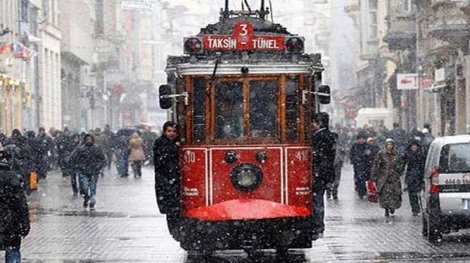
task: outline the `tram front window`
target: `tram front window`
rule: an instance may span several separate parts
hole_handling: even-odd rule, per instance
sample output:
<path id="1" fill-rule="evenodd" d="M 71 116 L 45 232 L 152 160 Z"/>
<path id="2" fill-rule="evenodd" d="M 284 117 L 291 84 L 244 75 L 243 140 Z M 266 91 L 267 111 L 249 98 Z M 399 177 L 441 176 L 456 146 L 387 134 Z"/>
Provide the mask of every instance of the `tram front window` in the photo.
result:
<path id="1" fill-rule="evenodd" d="M 279 132 L 278 129 L 278 82 L 274 80 L 262 81 L 251 81 L 249 86 L 250 90 L 250 138 L 270 138 L 277 137 Z"/>
<path id="2" fill-rule="evenodd" d="M 243 138 L 243 84 L 240 82 L 219 82 L 215 88 L 215 97 L 216 105 L 215 109 L 216 123 L 216 139 L 239 139 Z"/>

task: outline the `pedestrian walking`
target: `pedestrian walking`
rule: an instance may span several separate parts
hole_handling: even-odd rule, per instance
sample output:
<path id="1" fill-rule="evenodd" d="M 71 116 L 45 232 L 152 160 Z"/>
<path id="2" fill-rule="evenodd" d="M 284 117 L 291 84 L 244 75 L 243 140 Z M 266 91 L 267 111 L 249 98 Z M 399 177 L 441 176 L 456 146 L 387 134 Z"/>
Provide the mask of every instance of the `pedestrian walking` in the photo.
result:
<path id="1" fill-rule="evenodd" d="M 30 230 L 30 225 L 28 207 L 26 197 L 21 184 L 21 179 L 16 173 L 12 171 L 13 161 L 13 156 L 4 150 L 0 150 L 0 209 L 1 213 L 0 218 L 0 250 L 5 250 L 5 263 L 21 263 L 21 255 L 20 251 L 21 247 L 21 238 L 26 236 Z"/>
<path id="2" fill-rule="evenodd" d="M 50 168 L 51 157 L 54 153 L 53 152 L 53 148 L 54 146 L 52 138 L 47 135 L 44 128 L 40 126 L 38 135 L 36 138 L 36 144 L 35 142 L 36 150 L 36 159 L 37 157 L 36 163 L 38 166 L 38 175 L 40 179 L 45 179 Z"/>
<path id="3" fill-rule="evenodd" d="M 86 208 L 89 205 L 91 209 L 94 209 L 96 202 L 96 197 L 97 183 L 100 171 L 106 164 L 106 158 L 104 154 L 101 149 L 97 146 L 95 144 L 93 135 L 87 134 L 84 138 L 84 145 L 79 145 L 77 149 L 72 153 L 70 161 L 73 163 L 78 171 L 79 175 L 81 190 L 84 200 L 83 206 Z"/>
<path id="4" fill-rule="evenodd" d="M 178 234 L 177 228 L 178 228 L 181 216 L 180 191 L 179 147 L 177 143 L 178 136 L 176 123 L 172 121 L 168 121 L 163 126 L 163 131 L 161 136 L 154 143 L 153 149 L 154 155 L 155 183 L 155 188 L 158 206 L 160 213 L 167 215 L 169 232 L 174 236 Z"/>
<path id="5" fill-rule="evenodd" d="M 141 178 L 142 174 L 142 165 L 146 158 L 145 159 L 144 146 L 144 142 L 137 132 L 134 132 L 131 137 L 128 148 L 129 148 L 129 162 L 131 162 L 131 166 L 134 174 L 134 178 Z"/>
<path id="6" fill-rule="evenodd" d="M 102 148 L 106 156 L 107 160 L 107 168 L 110 170 L 113 159 L 113 157 L 115 149 L 115 135 L 111 130 L 110 125 L 106 124 L 102 133 L 103 139 L 103 148 Z"/>
<path id="7" fill-rule="evenodd" d="M 317 113 L 314 118 L 313 123 L 313 129 L 314 133 L 312 137 L 313 165 L 313 183 L 314 187 L 313 202 L 313 231 L 312 236 L 314 240 L 322 236 L 325 228 L 324 221 L 324 195 L 325 191 L 329 185 L 334 183 L 335 175 L 334 165 L 335 155 L 335 147 L 337 135 L 329 130 L 329 116 L 325 113 Z"/>
<path id="8" fill-rule="evenodd" d="M 77 196 L 79 191 L 81 192 L 80 181 L 79 176 L 80 172 L 78 169 L 78 165 L 72 160 L 71 159 L 72 154 L 73 154 L 76 148 L 77 150 L 81 142 L 81 139 L 80 134 L 76 133 L 71 136 L 71 142 L 70 148 L 72 149 L 65 158 L 66 158 L 66 163 L 65 167 L 67 171 L 67 172 L 70 176 L 70 179 L 73 192 L 73 196 Z"/>
<path id="9" fill-rule="evenodd" d="M 356 142 L 352 146 L 350 152 L 350 156 L 351 164 L 353 165 L 355 189 L 360 199 L 362 199 L 367 193 L 365 182 L 368 180 L 369 176 L 368 169 L 369 162 L 368 156 L 368 152 L 369 148 L 366 143 L 367 135 L 360 131 L 356 138 Z"/>
<path id="10" fill-rule="evenodd" d="M 153 133 L 149 126 L 146 126 L 143 131 L 141 136 L 144 142 L 144 151 L 146 159 L 145 164 L 153 164 L 153 153 L 152 149 L 154 141 L 158 138 L 158 136 L 154 131 Z"/>
<path id="11" fill-rule="evenodd" d="M 27 138 L 21 134 L 21 132 L 17 129 L 12 130 L 12 136 L 8 139 L 4 146 L 13 156 L 13 161 L 14 159 L 12 170 L 18 174 L 22 176 L 22 180 L 25 191 L 29 194 L 31 189 L 30 188 L 30 175 L 33 170 L 33 160 L 31 154 L 31 147 L 29 146 Z"/>
<path id="12" fill-rule="evenodd" d="M 369 137 L 366 142 L 367 146 L 367 148 L 365 154 L 367 160 L 366 171 L 366 181 L 370 179 L 372 167 L 375 159 L 380 150 L 380 148 L 376 143 L 376 139 L 373 137 Z"/>
<path id="13" fill-rule="evenodd" d="M 347 155 L 347 151 L 345 145 L 342 144 L 338 142 L 335 145 L 335 155 L 334 164 L 335 176 L 334 181 L 331 185 L 331 186 L 326 189 L 327 200 L 331 198 L 335 200 L 338 200 L 338 191 L 340 183 L 341 177 L 341 173 L 344 162 L 346 159 Z"/>
<path id="14" fill-rule="evenodd" d="M 5 144 L 8 138 L 7 138 L 6 134 L 2 133 L 0 133 L 0 144 L 3 145 Z"/>
<path id="15" fill-rule="evenodd" d="M 99 127 L 96 127 L 92 133 L 95 139 L 95 145 L 99 147 L 99 148 L 103 150 L 103 154 L 106 144 L 106 139 L 103 133 Z M 100 173 L 101 177 L 104 177 L 104 169 L 101 169 Z"/>
<path id="16" fill-rule="evenodd" d="M 422 149 L 420 142 L 415 141 L 410 144 L 405 154 L 404 163 L 406 166 L 406 172 L 405 181 L 406 187 L 409 197 L 410 204 L 413 216 L 418 215 L 420 211 L 419 202 L 419 194 L 424 187 L 424 179 L 425 155 Z"/>
<path id="17" fill-rule="evenodd" d="M 422 145 L 422 149 L 425 155 L 426 157 L 430 146 L 434 139 L 434 138 L 427 128 L 423 128 L 422 131 L 423 137 L 421 147 Z"/>
<path id="18" fill-rule="evenodd" d="M 129 176 L 128 172 L 129 164 L 129 151 L 128 147 L 129 143 L 129 136 L 130 135 L 125 132 L 120 133 L 122 134 L 117 133 L 115 142 L 117 153 L 117 159 L 116 166 L 119 176 L 123 178 L 127 178 Z"/>
<path id="19" fill-rule="evenodd" d="M 75 148 L 75 144 L 73 143 L 73 139 L 71 135 L 70 136 L 70 131 L 66 128 L 65 128 L 61 135 L 58 137 L 56 142 L 58 158 L 59 167 L 61 168 L 63 178 L 64 177 L 71 176 L 71 170 L 67 161 L 67 158 Z"/>
<path id="20" fill-rule="evenodd" d="M 385 149 L 378 154 L 372 169 L 372 180 L 376 182 L 380 207 L 385 208 L 385 216 L 388 217 L 394 214 L 395 210 L 401 207 L 402 199 L 402 190 L 400 178 L 403 172 L 402 160 L 399 153 L 395 149 L 395 144 L 393 139 L 386 139 Z"/>
<path id="21" fill-rule="evenodd" d="M 393 123 L 393 129 L 391 132 L 392 138 L 390 139 L 393 139 L 395 143 L 395 151 L 396 151 L 401 155 L 403 155 L 405 151 L 406 147 L 408 143 L 408 137 L 405 130 L 404 129 L 400 127 L 399 123 Z"/>

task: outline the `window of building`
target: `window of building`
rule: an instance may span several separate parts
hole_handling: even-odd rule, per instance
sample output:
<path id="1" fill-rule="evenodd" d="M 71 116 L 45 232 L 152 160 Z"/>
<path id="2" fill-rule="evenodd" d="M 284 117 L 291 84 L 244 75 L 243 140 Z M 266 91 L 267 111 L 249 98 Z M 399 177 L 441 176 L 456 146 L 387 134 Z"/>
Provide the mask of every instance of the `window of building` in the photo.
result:
<path id="1" fill-rule="evenodd" d="M 96 6 L 95 10 L 96 14 L 95 31 L 95 34 L 99 35 L 104 34 L 104 9 L 103 0 L 96 0 Z"/>
<path id="2" fill-rule="evenodd" d="M 369 4 L 368 9 L 369 10 L 368 15 L 368 36 L 369 40 L 377 40 L 378 36 L 377 16 L 377 0 L 369 0 Z"/>
<path id="3" fill-rule="evenodd" d="M 399 11 L 407 13 L 412 11 L 412 5 L 411 0 L 399 0 L 399 7 L 398 5 Z"/>
<path id="4" fill-rule="evenodd" d="M 28 0 L 21 0 L 20 7 L 20 17 L 21 21 L 26 22 L 28 22 Z"/>

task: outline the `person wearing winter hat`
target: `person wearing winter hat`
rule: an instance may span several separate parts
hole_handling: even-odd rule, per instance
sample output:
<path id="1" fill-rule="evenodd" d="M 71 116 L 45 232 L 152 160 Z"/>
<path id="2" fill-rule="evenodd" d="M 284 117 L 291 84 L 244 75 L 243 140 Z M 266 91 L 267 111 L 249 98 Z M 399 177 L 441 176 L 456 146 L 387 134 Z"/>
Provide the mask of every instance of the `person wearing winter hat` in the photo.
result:
<path id="1" fill-rule="evenodd" d="M 402 190 L 400 178 L 403 172 L 402 160 L 399 154 L 395 149 L 395 143 L 393 139 L 390 138 L 385 141 L 385 149 L 380 152 L 374 162 L 371 174 L 371 179 L 377 183 L 378 195 L 380 207 L 385 208 L 385 216 L 388 217 L 394 214 L 395 210 L 401 207 L 402 199 Z"/>

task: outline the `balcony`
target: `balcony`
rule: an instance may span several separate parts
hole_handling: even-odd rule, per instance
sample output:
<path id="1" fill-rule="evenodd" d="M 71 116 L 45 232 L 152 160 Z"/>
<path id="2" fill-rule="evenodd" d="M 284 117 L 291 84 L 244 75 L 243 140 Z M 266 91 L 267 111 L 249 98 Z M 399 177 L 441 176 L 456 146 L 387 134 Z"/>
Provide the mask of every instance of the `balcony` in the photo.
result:
<path id="1" fill-rule="evenodd" d="M 459 6 L 461 6 L 465 1 L 454 1 L 432 0 L 432 7 L 435 13 L 435 19 L 429 25 L 429 34 L 433 37 L 450 42 L 456 43 L 460 45 L 464 45 L 466 41 L 464 40 L 470 36 L 470 27 L 468 19 L 466 15 Z"/>

